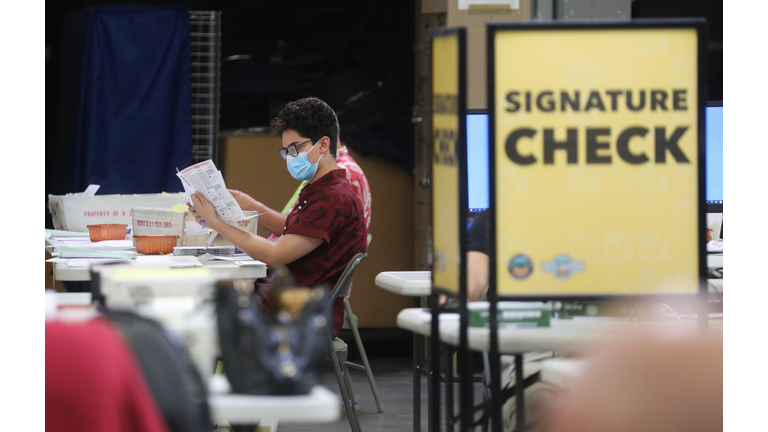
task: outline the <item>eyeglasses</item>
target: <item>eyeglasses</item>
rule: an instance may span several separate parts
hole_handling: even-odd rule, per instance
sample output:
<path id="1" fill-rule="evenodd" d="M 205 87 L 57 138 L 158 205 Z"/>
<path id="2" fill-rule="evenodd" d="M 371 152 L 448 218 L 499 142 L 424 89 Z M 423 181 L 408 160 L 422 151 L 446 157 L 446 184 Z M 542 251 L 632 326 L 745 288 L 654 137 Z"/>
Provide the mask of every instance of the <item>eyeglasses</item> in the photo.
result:
<path id="1" fill-rule="evenodd" d="M 300 143 L 295 143 L 291 144 L 285 148 L 281 148 L 279 151 L 280 156 L 285 160 L 288 154 L 295 158 L 299 153 L 298 148 L 303 145 L 307 143 L 313 141 L 310 139 Z"/>

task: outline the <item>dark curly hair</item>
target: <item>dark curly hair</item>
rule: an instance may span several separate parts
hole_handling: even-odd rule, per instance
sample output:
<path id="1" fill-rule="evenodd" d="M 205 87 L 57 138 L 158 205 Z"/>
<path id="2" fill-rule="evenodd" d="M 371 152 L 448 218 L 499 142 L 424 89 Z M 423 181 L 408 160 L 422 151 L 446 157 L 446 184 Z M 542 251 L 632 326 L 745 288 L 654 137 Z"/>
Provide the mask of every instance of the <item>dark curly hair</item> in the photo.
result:
<path id="1" fill-rule="evenodd" d="M 300 135 L 311 139 L 315 142 L 324 136 L 328 136 L 330 140 L 330 153 L 335 159 L 337 150 L 338 124 L 337 117 L 333 109 L 326 103 L 320 99 L 313 97 L 309 97 L 290 102 L 271 121 L 271 129 L 279 136 L 288 129 L 294 130 Z"/>

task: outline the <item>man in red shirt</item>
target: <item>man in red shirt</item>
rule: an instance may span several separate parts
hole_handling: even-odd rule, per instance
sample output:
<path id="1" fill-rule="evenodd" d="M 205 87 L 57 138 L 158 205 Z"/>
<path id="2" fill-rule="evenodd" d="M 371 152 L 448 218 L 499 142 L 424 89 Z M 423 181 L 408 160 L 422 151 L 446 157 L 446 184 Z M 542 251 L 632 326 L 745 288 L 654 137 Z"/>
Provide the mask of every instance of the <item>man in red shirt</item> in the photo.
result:
<path id="1" fill-rule="evenodd" d="M 276 240 L 281 234 L 288 213 L 297 205 L 299 192 L 309 183 L 304 181 L 299 186 L 294 194 L 285 206 L 281 213 L 256 200 L 249 195 L 238 190 L 229 190 L 242 209 L 248 211 L 257 211 L 260 215 L 258 220 L 260 225 L 270 231 L 266 239 Z M 367 232 L 370 228 L 371 216 L 371 205 L 372 201 L 369 183 L 362 169 L 348 152 L 347 148 L 339 146 L 341 141 L 337 139 L 336 163 L 338 168 L 346 170 L 346 176 L 356 194 L 362 200 Z"/>
<path id="2" fill-rule="evenodd" d="M 351 259 L 367 249 L 366 228 L 362 203 L 348 181 L 344 169 L 339 169 L 335 160 L 338 131 L 338 122 L 334 111 L 322 99 L 306 98 L 288 104 L 272 122 L 272 128 L 281 138 L 282 147 L 279 151 L 291 176 L 309 184 L 301 190 L 296 205 L 286 217 L 281 237 L 273 242 L 222 221 L 211 204 L 199 193 L 192 194 L 191 210 L 198 221 L 205 220 L 206 224 L 250 256 L 266 263 L 272 268 L 284 265 L 292 272 L 298 285 L 307 287 L 322 284 L 331 289 Z M 331 331 L 335 337 L 341 328 L 344 311 L 342 298 L 333 305 L 334 321 Z"/>

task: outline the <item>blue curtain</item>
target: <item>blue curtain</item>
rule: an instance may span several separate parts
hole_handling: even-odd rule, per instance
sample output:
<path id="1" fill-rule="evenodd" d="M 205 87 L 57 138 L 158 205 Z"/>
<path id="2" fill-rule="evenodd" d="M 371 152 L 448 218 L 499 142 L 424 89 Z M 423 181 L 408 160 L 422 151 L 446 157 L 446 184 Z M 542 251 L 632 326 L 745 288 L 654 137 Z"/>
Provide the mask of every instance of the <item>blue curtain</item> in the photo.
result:
<path id="1" fill-rule="evenodd" d="M 191 165 L 190 38 L 189 15 L 186 6 L 159 7 L 135 5 L 93 7 L 88 13 L 80 88 L 77 133 L 74 148 L 74 191 L 82 191 L 90 183 L 101 184 L 100 194 L 174 192 L 183 189 L 174 171 Z"/>

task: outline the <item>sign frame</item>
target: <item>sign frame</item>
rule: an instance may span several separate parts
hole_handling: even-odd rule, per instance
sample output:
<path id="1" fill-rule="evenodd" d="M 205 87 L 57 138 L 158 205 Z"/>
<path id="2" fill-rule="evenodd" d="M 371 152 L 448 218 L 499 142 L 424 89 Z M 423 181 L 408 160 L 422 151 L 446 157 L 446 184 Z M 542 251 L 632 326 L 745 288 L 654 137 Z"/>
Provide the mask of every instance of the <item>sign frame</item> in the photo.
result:
<path id="1" fill-rule="evenodd" d="M 489 249 L 490 255 L 489 298 L 500 299 L 536 301 L 594 301 L 611 299 L 632 301 L 643 300 L 673 301 L 678 300 L 690 300 L 699 295 L 707 296 L 706 273 L 706 244 L 705 171 L 706 167 L 705 142 L 705 109 L 707 102 L 707 77 L 706 66 L 708 61 L 707 48 L 708 39 L 706 21 L 701 18 L 675 18 L 673 19 L 640 19 L 628 21 L 567 21 L 506 23 L 496 22 L 487 24 L 487 78 L 489 126 L 489 180 L 490 216 Z M 496 192 L 496 156 L 495 151 L 496 137 L 495 52 L 496 33 L 506 31 L 593 30 L 595 29 L 691 29 L 697 32 L 697 147 L 698 153 L 697 178 L 698 261 L 698 273 L 699 283 L 698 292 L 666 294 L 662 293 L 632 294 L 607 293 L 593 294 L 497 295 L 497 240 L 496 223 L 497 219 Z"/>
<path id="2" fill-rule="evenodd" d="M 434 39 L 444 37 L 457 37 L 458 44 L 458 109 L 457 114 L 458 120 L 458 137 L 456 141 L 456 155 L 458 163 L 458 183 L 459 253 L 461 257 L 459 268 L 459 292 L 432 284 L 432 294 L 442 294 L 461 297 L 462 290 L 466 292 L 466 227 L 462 225 L 462 221 L 466 222 L 468 215 L 467 155 L 466 140 L 466 116 L 467 112 L 466 101 L 466 29 L 462 27 L 434 29 L 430 31 L 430 52 L 432 53 Z M 434 206 L 435 188 L 433 167 L 434 163 L 434 155 L 432 156 L 430 169 L 431 199 L 432 205 L 431 226 L 434 227 L 435 217 Z M 432 270 L 434 273 L 435 261 L 434 240 L 431 247 L 432 258 Z M 431 122 L 434 116 L 431 97 L 430 104 Z M 430 149 L 434 150 L 434 144 L 431 139 L 432 146 Z M 430 67 L 432 67 L 432 59 L 430 55 Z M 431 129 L 435 130 L 432 122 Z"/>
<path id="3" fill-rule="evenodd" d="M 466 222 L 468 218 L 467 139 L 466 121 L 467 109 L 467 66 L 466 29 L 462 27 L 432 29 L 430 33 L 430 77 L 434 81 L 434 41 L 439 38 L 455 37 L 457 41 L 457 106 L 458 134 L 454 147 L 454 152 L 458 165 L 458 197 L 457 201 L 458 231 L 458 292 L 436 285 L 434 279 L 436 260 L 434 236 L 435 232 L 435 194 L 434 167 L 435 163 L 434 148 L 434 86 L 430 83 L 430 101 L 431 163 L 430 167 L 431 191 L 431 224 L 433 231 L 433 239 L 431 247 L 432 259 L 432 288 L 429 300 L 432 317 L 430 344 L 429 421 L 430 427 L 440 428 L 440 385 L 438 377 L 440 373 L 440 359 L 439 316 L 440 312 L 439 298 L 440 294 L 458 298 L 460 315 L 458 360 L 460 373 L 460 400 L 461 414 L 460 423 L 462 429 L 468 429 L 471 420 L 469 408 L 472 404 L 471 360 L 468 349 L 467 329 L 468 325 L 467 292 L 467 265 L 466 261 L 467 243 Z M 453 391 L 452 387 L 446 389 L 446 424 L 453 425 Z"/>
<path id="4" fill-rule="evenodd" d="M 707 48 L 708 40 L 706 21 L 700 18 L 682 19 L 648 19 L 625 21 L 569 21 L 510 23 L 487 23 L 487 92 L 489 120 L 489 147 L 490 243 L 489 306 L 491 398 L 491 427 L 494 432 L 502 430 L 501 414 L 500 361 L 498 334 L 497 302 L 501 299 L 536 301 L 583 301 L 612 299 L 665 301 L 676 300 L 699 300 L 701 308 L 699 312 L 699 328 L 705 332 L 707 327 L 706 303 L 707 293 L 706 274 L 705 171 L 706 167 L 705 140 L 705 108 L 707 101 L 707 81 L 706 66 L 708 62 Z M 590 30 L 601 29 L 655 29 L 694 29 L 697 37 L 697 147 L 698 153 L 697 178 L 698 272 L 698 292 L 666 294 L 659 293 L 633 294 L 604 293 L 594 294 L 498 295 L 497 240 L 496 222 L 498 209 L 496 191 L 496 131 L 495 50 L 497 33 L 504 31 Z M 517 386 L 516 390 L 517 430 L 525 430 L 525 404 L 523 386 Z M 516 382 L 523 382 L 523 363 L 522 354 L 515 354 Z"/>

